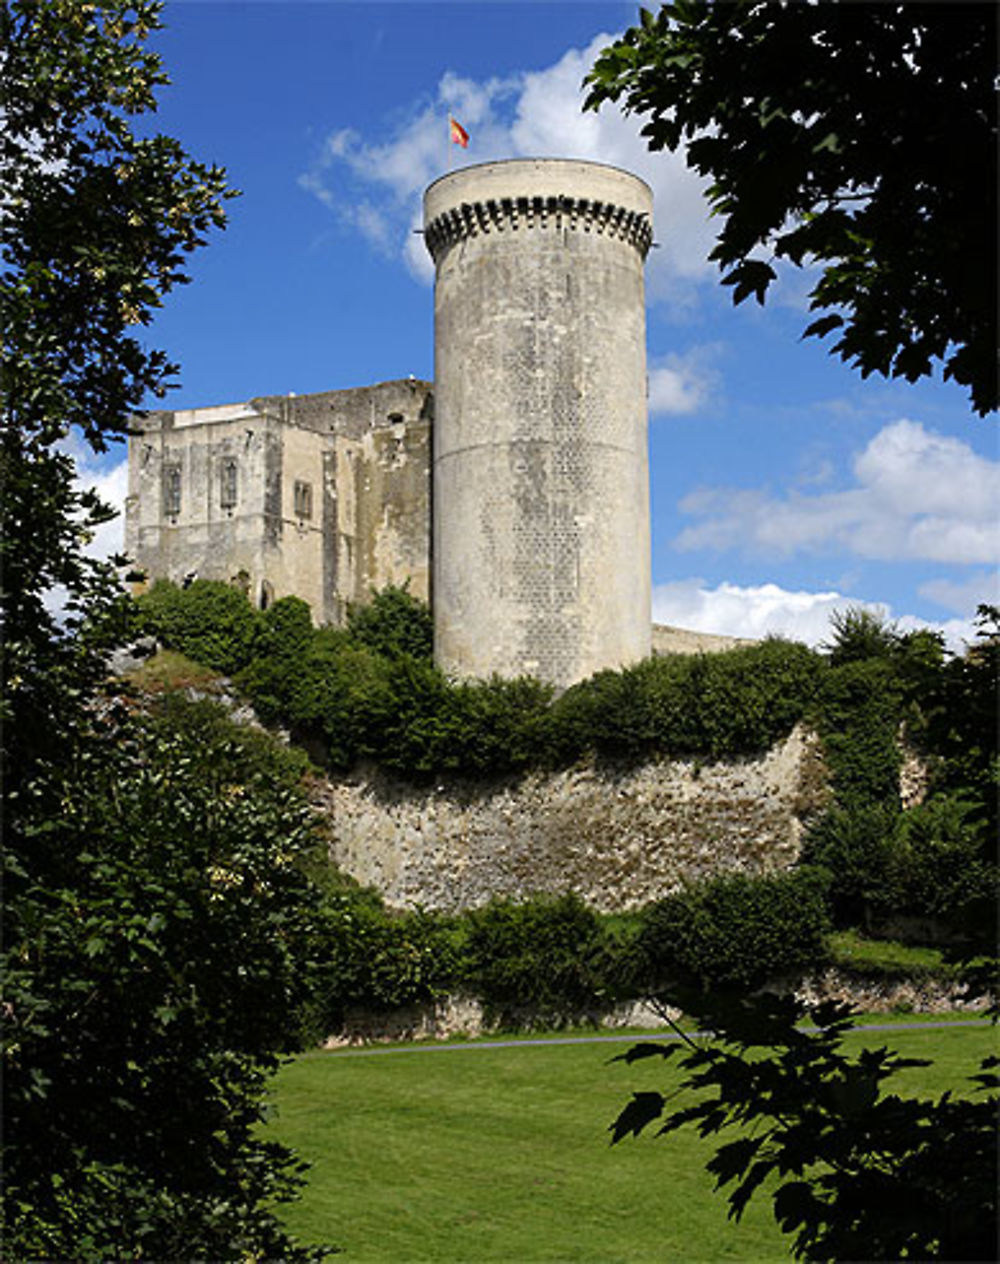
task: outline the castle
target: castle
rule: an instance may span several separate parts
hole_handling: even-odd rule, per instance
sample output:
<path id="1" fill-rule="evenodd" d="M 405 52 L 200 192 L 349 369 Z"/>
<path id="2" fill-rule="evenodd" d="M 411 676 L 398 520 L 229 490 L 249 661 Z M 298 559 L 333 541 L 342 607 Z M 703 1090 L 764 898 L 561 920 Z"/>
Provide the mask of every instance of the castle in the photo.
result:
<path id="1" fill-rule="evenodd" d="M 431 383 L 411 380 L 301 396 L 270 396 L 236 404 L 172 412 L 154 412 L 137 422 L 129 444 L 129 493 L 126 505 L 126 550 L 149 576 L 182 582 L 189 576 L 225 580 L 243 587 L 260 608 L 290 593 L 307 600 L 318 623 L 342 623 L 349 603 L 367 601 L 372 589 L 409 582 L 411 592 L 427 601 L 430 594 L 430 483 L 433 398 Z"/>
<path id="2" fill-rule="evenodd" d="M 150 578 L 214 578 L 240 584 L 260 608 L 289 593 L 307 600 L 317 622 L 342 623 L 347 607 L 387 584 L 404 584 L 433 607 L 436 659 L 453 676 L 534 674 L 562 687 L 602 669 L 636 661 L 651 653 L 650 552 L 643 264 L 652 240 L 652 195 L 642 180 L 615 168 L 572 160 L 513 160 L 463 168 L 436 181 L 424 194 L 424 239 L 435 264 L 435 383 L 410 379 L 301 396 L 269 396 L 235 404 L 145 415 L 130 438 L 125 548 Z"/>

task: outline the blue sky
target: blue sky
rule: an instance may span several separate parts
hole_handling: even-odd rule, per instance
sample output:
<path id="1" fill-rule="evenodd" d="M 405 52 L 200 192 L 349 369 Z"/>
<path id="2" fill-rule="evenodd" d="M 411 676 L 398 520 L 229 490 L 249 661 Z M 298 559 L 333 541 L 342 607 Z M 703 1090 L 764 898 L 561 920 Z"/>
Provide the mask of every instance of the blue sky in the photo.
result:
<path id="1" fill-rule="evenodd" d="M 421 191 L 449 166 L 521 156 L 568 156 L 607 162 L 633 170 L 654 187 L 656 248 L 647 263 L 654 612 L 660 622 L 751 637 L 777 631 L 813 642 L 824 638 L 830 609 L 852 603 L 883 607 L 904 626 L 942 626 L 957 649 L 978 601 L 997 600 L 999 473 L 996 421 L 976 419 L 960 390 L 939 380 L 914 386 L 861 378 L 828 354 L 824 342 L 800 340 L 809 276 L 789 269 L 764 309 L 751 301 L 736 309 L 705 258 L 713 236 L 699 185 L 679 155 L 648 154 L 638 135 L 640 123 L 609 108 L 583 115 L 581 81 L 601 48 L 636 19 L 637 6 L 613 3 L 503 3 L 185 0 L 165 6 L 166 29 L 153 37 L 171 79 L 152 125 L 180 140 L 194 157 L 223 165 L 242 196 L 229 204 L 231 225 L 192 260 L 193 284 L 171 294 L 147 335 L 181 365 L 180 384 L 163 406 L 177 408 L 245 400 L 260 394 L 325 390 L 433 372 L 432 273 L 418 234 Z M 96 468 L 101 488 L 120 501 L 124 489 L 119 453 Z M 448 112 L 460 119 L 472 137 L 467 152 L 447 145 Z"/>

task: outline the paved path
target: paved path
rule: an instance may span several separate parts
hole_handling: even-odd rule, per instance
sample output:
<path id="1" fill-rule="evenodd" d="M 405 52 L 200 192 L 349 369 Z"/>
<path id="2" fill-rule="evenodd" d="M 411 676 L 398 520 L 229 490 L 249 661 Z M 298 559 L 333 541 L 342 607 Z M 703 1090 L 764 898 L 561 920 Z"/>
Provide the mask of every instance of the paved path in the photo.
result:
<path id="1" fill-rule="evenodd" d="M 515 1038 L 496 1040 L 440 1043 L 423 1041 L 389 1047 L 347 1047 L 325 1051 L 331 1056 L 344 1057 L 360 1057 L 381 1055 L 484 1050 L 506 1048 L 613 1043 L 661 1043 L 677 1041 L 684 1037 L 668 1030 L 652 1029 L 646 1032 L 628 1035 L 616 1034 L 585 1036 L 538 1038 Z M 966 1020 L 860 1024 L 852 1028 L 852 1032 L 875 1032 L 918 1031 L 991 1026 L 991 1019 L 970 1019 Z M 702 1037 L 710 1033 L 702 1031 L 685 1032 L 688 1037 Z M 814 1031 L 819 1029 L 806 1026 L 801 1030 Z"/>

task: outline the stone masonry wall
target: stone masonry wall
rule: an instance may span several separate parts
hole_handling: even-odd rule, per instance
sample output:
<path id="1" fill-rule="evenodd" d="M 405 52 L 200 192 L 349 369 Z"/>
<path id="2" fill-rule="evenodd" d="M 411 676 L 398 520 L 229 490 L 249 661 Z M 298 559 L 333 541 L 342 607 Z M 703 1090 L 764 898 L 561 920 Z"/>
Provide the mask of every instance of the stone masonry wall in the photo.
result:
<path id="1" fill-rule="evenodd" d="M 591 766 L 500 780 L 487 786 L 460 781 L 420 787 L 372 770 L 319 784 L 314 795 L 330 820 L 332 861 L 362 884 L 376 887 L 392 907 L 421 906 L 453 911 L 486 903 L 493 896 L 519 897 L 572 890 L 598 910 L 633 908 L 668 894 L 685 880 L 723 871 L 764 872 L 789 867 L 798 855 L 805 820 L 823 805 L 827 781 L 816 738 L 799 727 L 784 741 L 762 757 L 712 763 L 681 758 L 623 770 Z"/>

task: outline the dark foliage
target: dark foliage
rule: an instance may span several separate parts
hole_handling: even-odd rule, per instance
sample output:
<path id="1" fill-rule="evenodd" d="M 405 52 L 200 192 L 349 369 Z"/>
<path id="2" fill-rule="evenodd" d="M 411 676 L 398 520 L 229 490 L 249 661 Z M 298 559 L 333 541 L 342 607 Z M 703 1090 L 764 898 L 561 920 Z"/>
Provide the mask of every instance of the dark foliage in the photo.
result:
<path id="1" fill-rule="evenodd" d="M 903 712 L 903 692 L 899 678 L 891 661 L 878 657 L 848 661 L 826 673 L 823 679 L 823 692 L 817 711 L 818 724 L 825 752 L 831 768 L 833 788 L 838 805 L 848 808 L 873 804 L 888 804 L 898 807 L 901 752 L 899 741 Z"/>
<path id="2" fill-rule="evenodd" d="M 951 927 L 950 935 L 961 940 L 964 919 L 976 905 L 996 903 L 997 871 L 992 854 L 995 842 L 986 830 L 978 802 L 961 794 L 939 794 L 903 813 L 892 805 L 876 804 L 832 809 L 811 829 L 804 851 L 805 862 L 822 866 L 830 873 L 830 906 L 838 927 L 860 926 L 871 932 L 889 931 L 905 937 L 905 921 L 915 921 L 923 938 L 933 934 L 933 926 Z"/>
<path id="3" fill-rule="evenodd" d="M 658 1122 L 660 1135 L 691 1124 L 706 1138 L 737 1128 L 739 1137 L 721 1145 L 708 1165 L 718 1188 L 729 1188 L 730 1215 L 738 1219 L 757 1190 L 768 1187 L 779 1226 L 792 1237 L 795 1257 L 822 1261 L 924 1259 L 984 1261 L 995 1257 L 997 1202 L 997 1058 L 990 1058 L 974 1077 L 980 1095 L 923 1100 L 887 1093 L 883 1084 L 899 1071 L 919 1063 L 878 1048 L 849 1057 L 840 1046 L 851 1021 L 845 1008 L 825 1004 L 811 1012 L 790 998 L 721 1003 L 707 996 L 692 1009 L 701 1026 L 716 1034 L 709 1038 L 684 1037 L 678 1044 L 640 1044 L 621 1057 L 625 1062 L 656 1056 L 679 1059 L 686 1095 L 637 1092 L 611 1127 L 614 1142 Z M 804 1029 L 800 1024 L 808 1015 L 819 1030 Z"/>
<path id="4" fill-rule="evenodd" d="M 593 755 L 618 762 L 672 754 L 692 754 L 715 758 L 762 751 L 787 734 L 815 702 L 824 661 L 804 646 L 775 641 L 718 655 L 652 659 L 619 672 L 606 671 L 573 687 L 553 702 L 553 688 L 532 678 L 452 682 L 427 658 L 405 652 L 386 654 L 358 641 L 351 629 L 322 628 L 310 636 L 303 620 L 296 615 L 293 653 L 280 651 L 280 642 L 257 633 L 258 654 L 238 679 L 265 720 L 287 724 L 300 740 L 323 749 L 330 765 L 344 768 L 361 759 L 372 759 L 385 768 L 409 777 L 451 774 L 478 777 L 500 776 L 532 767 L 563 766 Z"/>
<path id="5" fill-rule="evenodd" d="M 613 100 L 647 118 L 640 132 L 653 150 L 683 148 L 689 167 L 709 180 L 708 200 L 722 224 L 711 256 L 738 304 L 753 294 L 761 304 L 776 275 L 774 259 L 820 266 L 809 307 L 820 315 L 805 328 L 806 336 L 836 335 L 832 350 L 867 377 L 874 372 L 915 382 L 941 363 L 946 377 L 967 388 L 975 411 L 984 414 L 997 407 L 996 325 L 997 211 L 996 7 L 990 3 L 804 4 L 786 0 L 741 0 L 737 3 L 679 0 L 651 13 L 602 54 L 588 76 L 588 108 Z"/>
<path id="6" fill-rule="evenodd" d="M 599 1006 L 607 997 L 605 944 L 600 918 L 574 895 L 541 897 L 516 903 L 498 899 L 465 915 L 463 982 L 483 1003 L 488 1015 L 502 1022 L 525 1022 L 525 1014 L 540 1025 L 558 1023 Z"/>
<path id="7" fill-rule="evenodd" d="M 433 1002 L 454 988 L 461 975 L 455 926 L 450 918 L 417 910 L 402 915 L 388 912 L 376 892 L 358 889 L 343 889 L 328 892 L 323 901 L 321 922 L 316 947 L 320 981 L 310 1021 L 318 1039 L 338 1029 L 351 1007 L 377 1012 Z"/>
<path id="8" fill-rule="evenodd" d="M 352 605 L 348 611 L 347 628 L 351 640 L 386 657 L 395 658 L 403 655 L 429 660 L 433 650 L 433 625 L 430 610 L 426 603 L 411 595 L 407 586 L 388 585 L 381 590 L 372 592 L 370 601 L 362 605 Z"/>
<path id="9" fill-rule="evenodd" d="M 987 832 L 995 839 L 998 835 L 998 791 L 1000 787 L 1000 726 L 997 722 L 998 686 L 1000 682 L 1000 609 L 980 604 L 977 614 L 978 639 L 964 655 L 950 659 L 924 687 L 920 695 L 922 722 L 918 734 L 925 750 L 935 759 L 935 788 L 974 795 Z"/>
<path id="10" fill-rule="evenodd" d="M 815 696 L 822 659 L 802 645 L 772 639 L 757 645 L 716 654 L 655 657 L 620 671 L 605 671 L 568 689 L 552 706 L 548 744 L 559 762 L 570 762 L 588 753 L 615 760 L 674 754 L 702 755 L 713 758 L 760 752 L 785 736 L 806 713 Z"/>
<path id="11" fill-rule="evenodd" d="M 297 787 L 299 758 L 234 728 L 208 704 L 188 705 L 174 697 L 167 712 L 147 722 L 118 721 L 77 750 L 73 764 L 49 775 L 23 832 L 32 857 L 8 872 L 5 1000 L 9 1007 L 5 1075 L 5 1135 L 16 1142 L 5 1154 L 6 1249 L 12 1258 L 75 1258 L 87 1242 L 92 1255 L 222 1258 L 250 1252 L 312 1259 L 291 1244 L 269 1206 L 295 1192 L 300 1166 L 289 1152 L 257 1137 L 266 1082 L 284 1054 L 299 1047 L 314 982 L 307 965 L 315 944 L 318 895 L 301 868 L 317 844 L 312 818 Z"/>
<path id="12" fill-rule="evenodd" d="M 168 727 L 140 722 L 106 682 L 108 650 L 134 633 L 134 612 L 112 565 L 90 561 L 83 550 L 90 532 L 110 515 L 94 494 L 77 491 L 71 448 L 81 441 L 96 453 L 124 435 L 132 413 L 168 386 L 175 367 L 134 333 L 184 275 L 185 258 L 224 217 L 225 173 L 193 162 L 171 138 L 134 132 L 131 117 L 152 110 L 165 74 L 144 41 L 160 24 L 153 0 L 4 0 L 0 12 L 4 210 L 0 299 L 3 305 L 0 568 L 3 624 L 2 780 L 4 800 L 3 1083 L 4 1258 L 17 1259 L 317 1258 L 288 1239 L 272 1208 L 295 1192 L 298 1165 L 290 1153 L 258 1138 L 266 1076 L 296 1041 L 306 991 L 314 895 L 297 862 L 312 845 L 308 814 L 277 762 L 256 757 L 245 743 L 173 717 Z"/>
<path id="13" fill-rule="evenodd" d="M 199 579 L 183 588 L 167 580 L 159 579 L 138 600 L 141 630 L 156 637 L 163 645 L 226 675 L 234 674 L 249 663 L 261 631 L 261 616 L 254 609 L 243 591 L 224 582 Z M 274 631 L 280 626 L 273 621 L 266 625 L 265 635 L 271 633 L 267 644 L 275 645 Z"/>
<path id="14" fill-rule="evenodd" d="M 643 991 L 661 993 L 677 986 L 712 991 L 747 991 L 784 977 L 796 978 L 825 964 L 825 936 L 830 928 L 825 897 L 829 878 L 825 872 L 803 868 L 779 874 L 750 876 L 738 874 L 716 877 L 689 886 L 645 909 L 635 950 Z"/>

